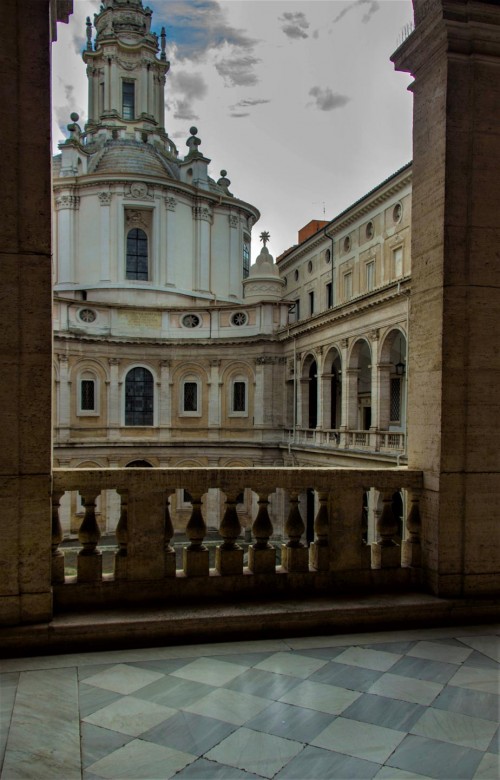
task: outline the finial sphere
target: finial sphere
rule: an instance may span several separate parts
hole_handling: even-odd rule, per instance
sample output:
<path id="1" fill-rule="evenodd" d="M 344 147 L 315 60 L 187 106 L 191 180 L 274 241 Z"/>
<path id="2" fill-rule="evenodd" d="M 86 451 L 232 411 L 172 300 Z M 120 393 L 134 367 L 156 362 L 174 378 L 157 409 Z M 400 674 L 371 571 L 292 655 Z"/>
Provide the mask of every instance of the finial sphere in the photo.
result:
<path id="1" fill-rule="evenodd" d="M 194 126 L 193 125 L 190 129 L 190 134 L 195 136 L 198 131 L 198 129 Z"/>
<path id="2" fill-rule="evenodd" d="M 226 177 L 227 173 L 227 171 L 223 169 L 220 171 L 220 175 L 223 177 Z"/>
<path id="3" fill-rule="evenodd" d="M 71 118 L 72 122 L 76 122 L 79 120 L 79 116 L 78 113 L 74 112 L 73 111 L 70 115 L 70 120 Z"/>

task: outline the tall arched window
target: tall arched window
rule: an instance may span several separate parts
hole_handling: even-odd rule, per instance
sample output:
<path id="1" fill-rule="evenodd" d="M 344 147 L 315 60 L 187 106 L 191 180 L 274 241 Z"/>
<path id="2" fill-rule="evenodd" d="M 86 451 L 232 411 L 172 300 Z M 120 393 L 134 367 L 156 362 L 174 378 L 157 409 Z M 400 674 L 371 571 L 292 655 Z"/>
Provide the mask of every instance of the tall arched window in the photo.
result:
<path id="1" fill-rule="evenodd" d="M 150 426 L 154 425 L 154 386 L 153 377 L 150 371 L 145 368 L 137 367 L 129 371 L 126 377 L 125 384 L 125 425 Z"/>
<path id="2" fill-rule="evenodd" d="M 146 233 L 141 228 L 132 228 L 127 235 L 126 266 L 126 279 L 148 281 L 148 239 Z"/>

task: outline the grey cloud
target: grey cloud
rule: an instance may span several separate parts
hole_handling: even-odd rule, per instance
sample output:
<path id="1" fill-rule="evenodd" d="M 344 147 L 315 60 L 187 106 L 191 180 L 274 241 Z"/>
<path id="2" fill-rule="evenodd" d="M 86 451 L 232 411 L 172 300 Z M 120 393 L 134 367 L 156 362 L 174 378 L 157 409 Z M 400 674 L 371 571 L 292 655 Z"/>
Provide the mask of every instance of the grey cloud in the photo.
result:
<path id="1" fill-rule="evenodd" d="M 189 120 L 189 121 L 193 120 L 198 119 L 198 117 L 193 110 L 191 105 L 188 100 L 179 100 L 175 102 L 173 109 L 174 109 L 174 116 L 176 119 Z"/>
<path id="2" fill-rule="evenodd" d="M 233 112 L 228 116 L 235 118 L 242 118 L 250 116 L 250 114 L 248 113 L 241 113 Z"/>
<path id="3" fill-rule="evenodd" d="M 310 89 L 309 93 L 314 99 L 312 104 L 318 109 L 324 111 L 330 111 L 344 106 L 351 100 L 348 96 L 333 92 L 330 87 L 323 88 L 316 86 Z"/>
<path id="4" fill-rule="evenodd" d="M 306 31 L 310 25 L 306 18 L 304 13 L 300 12 L 293 13 L 291 12 L 285 12 L 279 19 L 283 24 L 281 29 L 286 36 L 292 39 L 308 38 L 308 33 Z"/>
<path id="5" fill-rule="evenodd" d="M 334 24 L 341 20 L 345 15 L 357 7 L 364 6 L 368 6 L 368 7 L 362 18 L 362 22 L 365 23 L 369 22 L 374 13 L 379 10 L 380 6 L 378 0 L 355 0 L 346 7 L 334 18 L 333 22 Z"/>
<path id="6" fill-rule="evenodd" d="M 252 107 L 256 105 L 266 104 L 272 102 L 268 99 L 244 99 L 230 107 L 233 109 L 240 107 L 242 108 L 247 107 Z"/>
<path id="7" fill-rule="evenodd" d="M 171 91 L 178 93 L 182 93 L 186 100 L 201 99 L 207 94 L 208 87 L 200 73 L 188 73 L 182 71 L 172 74 L 170 81 Z"/>
<path id="8" fill-rule="evenodd" d="M 71 102 L 73 99 L 74 86 L 72 85 L 64 85 L 64 89 L 65 97 L 68 102 Z"/>
<path id="9" fill-rule="evenodd" d="M 222 59 L 215 64 L 216 69 L 219 74 L 224 80 L 227 86 L 254 86 L 258 81 L 256 74 L 252 72 L 252 69 L 260 60 L 252 56 L 245 56 L 243 57 L 238 57 Z"/>

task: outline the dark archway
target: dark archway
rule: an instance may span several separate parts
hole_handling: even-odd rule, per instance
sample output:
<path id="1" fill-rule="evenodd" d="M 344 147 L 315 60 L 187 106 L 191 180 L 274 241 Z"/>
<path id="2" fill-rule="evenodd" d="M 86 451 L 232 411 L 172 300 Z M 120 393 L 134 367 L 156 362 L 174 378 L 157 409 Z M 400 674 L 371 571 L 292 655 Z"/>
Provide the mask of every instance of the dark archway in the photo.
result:
<path id="1" fill-rule="evenodd" d="M 309 371 L 309 387 L 308 410 L 308 429 L 314 429 L 317 427 L 317 395 L 318 391 L 317 370 L 317 366 L 316 361 L 313 361 L 310 366 Z"/>

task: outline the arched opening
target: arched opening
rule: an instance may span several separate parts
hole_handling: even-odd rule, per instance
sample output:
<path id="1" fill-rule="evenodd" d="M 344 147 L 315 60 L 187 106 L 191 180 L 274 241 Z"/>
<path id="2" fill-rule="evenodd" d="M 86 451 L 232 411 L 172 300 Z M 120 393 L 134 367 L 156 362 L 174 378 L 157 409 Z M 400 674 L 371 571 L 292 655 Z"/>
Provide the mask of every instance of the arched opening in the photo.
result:
<path id="1" fill-rule="evenodd" d="M 390 332 L 387 336 L 382 347 L 381 354 L 380 401 L 380 430 L 399 431 L 404 431 L 406 420 L 406 379 L 407 341 L 404 333 L 397 329 Z"/>
<path id="2" fill-rule="evenodd" d="M 355 345 L 352 352 L 350 365 L 352 369 L 358 369 L 355 373 L 356 383 L 356 387 L 350 386 L 350 400 L 352 408 L 349 423 L 349 427 L 353 426 L 359 430 L 367 431 L 370 429 L 372 420 L 371 415 L 371 353 L 369 345 L 366 340 L 360 339 Z M 353 408 L 354 402 L 356 409 Z"/>
<path id="3" fill-rule="evenodd" d="M 335 351 L 331 366 L 331 380 L 330 378 L 331 388 L 330 398 L 331 402 L 330 407 L 330 429 L 336 429 L 340 427 L 342 423 L 341 415 L 342 401 L 342 376 L 340 355 Z"/>
<path id="4" fill-rule="evenodd" d="M 154 423 L 154 387 L 153 376 L 148 369 L 141 367 L 137 367 L 130 370 L 126 376 L 125 385 L 125 425 L 138 426 L 152 426 Z"/>
<path id="5" fill-rule="evenodd" d="M 134 460 L 126 464 L 126 468 L 136 467 L 140 467 L 142 468 L 147 467 L 152 468 L 152 464 L 146 460 L 145 460 L 137 459 L 139 460 Z"/>
<path id="6" fill-rule="evenodd" d="M 318 410 L 317 397 L 318 392 L 317 387 L 317 366 L 316 361 L 313 361 L 310 366 L 309 371 L 309 386 L 308 409 L 308 429 L 315 429 L 317 426 L 317 414 Z"/>

